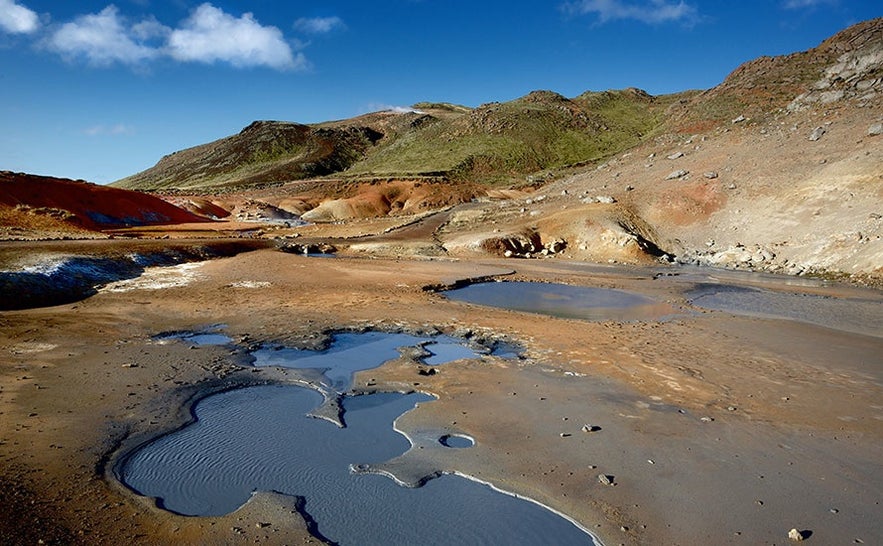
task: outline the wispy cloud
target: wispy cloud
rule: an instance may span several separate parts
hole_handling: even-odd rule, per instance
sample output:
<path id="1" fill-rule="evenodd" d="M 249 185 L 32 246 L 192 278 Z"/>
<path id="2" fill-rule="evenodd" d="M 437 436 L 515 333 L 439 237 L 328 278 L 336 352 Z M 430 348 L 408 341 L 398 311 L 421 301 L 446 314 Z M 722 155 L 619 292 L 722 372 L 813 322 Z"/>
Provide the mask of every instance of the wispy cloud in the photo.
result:
<path id="1" fill-rule="evenodd" d="M 840 0 L 786 0 L 783 5 L 786 9 L 798 10 L 800 9 L 813 8 L 825 5 L 837 5 Z"/>
<path id="2" fill-rule="evenodd" d="M 204 3 L 197 8 L 179 29 L 172 31 L 168 39 L 167 50 L 170 56 L 176 60 L 212 63 L 218 61 L 227 62 L 236 67 L 265 66 L 277 69 L 301 69 L 306 67 L 306 60 L 302 53 L 295 54 L 277 27 L 260 25 L 251 13 L 247 13 L 237 18 L 208 3 Z"/>
<path id="3" fill-rule="evenodd" d="M 81 16 L 57 29 L 48 39 L 49 48 L 70 59 L 84 58 L 93 65 L 106 66 L 117 62 L 131 65 L 138 64 L 158 56 L 160 51 L 155 47 L 147 44 L 132 27 L 127 26 L 115 5 L 110 5 L 98 13 Z"/>
<path id="4" fill-rule="evenodd" d="M 561 8 L 567 13 L 574 15 L 596 15 L 600 23 L 604 23 L 615 20 L 634 20 L 649 24 L 657 24 L 675 22 L 694 23 L 698 17 L 697 8 L 683 1 L 655 0 L 644 1 L 612 0 L 578 0 L 565 3 Z"/>
<path id="5" fill-rule="evenodd" d="M 35 32 L 40 27 L 38 14 L 13 0 L 0 0 L 0 29 L 6 32 L 16 34 L 27 34 Z"/>
<path id="6" fill-rule="evenodd" d="M 381 103 L 369 103 L 363 110 L 361 113 L 386 112 L 390 112 L 402 114 L 407 113 L 414 113 L 423 114 L 424 112 L 409 106 L 392 105 Z"/>
<path id="7" fill-rule="evenodd" d="M 134 134 L 134 130 L 131 126 L 123 124 L 116 124 L 114 125 L 97 125 L 86 128 L 82 133 L 88 136 L 108 136 L 129 135 Z"/>
<path id="8" fill-rule="evenodd" d="M 309 34 L 325 34 L 337 29 L 343 29 L 347 27 L 341 18 L 336 16 L 330 17 L 302 18 L 295 21 L 294 28 L 302 32 Z"/>

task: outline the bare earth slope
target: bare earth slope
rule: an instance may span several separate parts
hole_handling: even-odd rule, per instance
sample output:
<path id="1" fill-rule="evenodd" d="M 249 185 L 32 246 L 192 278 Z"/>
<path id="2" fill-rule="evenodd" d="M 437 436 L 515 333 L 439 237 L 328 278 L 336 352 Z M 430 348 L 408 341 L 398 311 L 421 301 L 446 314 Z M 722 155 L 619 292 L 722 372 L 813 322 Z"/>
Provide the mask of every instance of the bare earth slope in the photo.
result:
<path id="1" fill-rule="evenodd" d="M 0 232 L 3 238 L 19 238 L 48 233 L 65 233 L 75 236 L 89 236 L 89 232 L 135 225 L 174 224 L 193 222 L 207 222 L 207 218 L 193 214 L 155 196 L 132 191 L 96 185 L 85 182 L 0 171 Z"/>

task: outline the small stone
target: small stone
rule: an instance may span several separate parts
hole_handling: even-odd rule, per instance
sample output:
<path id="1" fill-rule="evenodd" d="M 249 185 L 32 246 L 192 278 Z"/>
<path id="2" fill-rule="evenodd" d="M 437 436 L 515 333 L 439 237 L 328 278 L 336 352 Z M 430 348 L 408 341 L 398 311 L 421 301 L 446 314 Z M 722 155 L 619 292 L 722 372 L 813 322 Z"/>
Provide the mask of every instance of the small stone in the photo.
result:
<path id="1" fill-rule="evenodd" d="M 710 417 L 702 417 L 701 416 L 700 421 L 705 422 L 710 422 L 714 421 L 714 419 Z"/>
<path id="2" fill-rule="evenodd" d="M 596 432 L 601 430 L 601 427 L 596 425 L 586 424 L 580 429 L 584 432 Z"/>
<path id="3" fill-rule="evenodd" d="M 704 172 L 703 176 L 708 179 L 715 179 L 719 176 L 717 172 L 714 171 Z"/>
<path id="4" fill-rule="evenodd" d="M 746 121 L 747 117 L 746 119 L 745 116 L 740 114 L 740 115 L 733 119 L 732 118 L 732 122 L 733 124 L 740 123 Z"/>
<path id="5" fill-rule="evenodd" d="M 828 511 L 830 511 L 830 513 L 835 514 L 839 513 L 839 510 L 836 508 L 832 508 Z"/>
<path id="6" fill-rule="evenodd" d="M 819 126 L 814 129 L 808 138 L 811 141 L 819 141 L 826 132 L 826 128 Z"/>
<path id="7" fill-rule="evenodd" d="M 727 409 L 729 411 L 736 411 L 737 408 L 734 406 L 728 406 Z"/>
<path id="8" fill-rule="evenodd" d="M 684 152 L 680 152 L 680 151 L 675 153 L 668 156 L 667 155 L 667 159 L 672 160 L 678 159 L 685 156 Z"/>
<path id="9" fill-rule="evenodd" d="M 878 136 L 883 134 L 883 123 L 877 123 L 870 126 L 867 132 L 868 136 Z"/>
<path id="10" fill-rule="evenodd" d="M 681 169 L 679 170 L 674 171 L 665 177 L 666 180 L 670 180 L 682 178 L 689 174 L 689 172 L 685 170 Z"/>
<path id="11" fill-rule="evenodd" d="M 560 432 L 560 437 L 564 438 L 569 437 L 572 435 L 569 433 L 562 432 L 561 434 Z"/>
<path id="12" fill-rule="evenodd" d="M 614 477 L 610 475 L 603 474 L 599 474 L 598 476 L 598 480 L 602 485 L 609 486 L 613 486 L 614 484 Z"/>
<path id="13" fill-rule="evenodd" d="M 804 536 L 804 532 L 799 530 L 793 527 L 788 534 L 788 538 L 794 541 L 803 541 L 805 537 Z"/>

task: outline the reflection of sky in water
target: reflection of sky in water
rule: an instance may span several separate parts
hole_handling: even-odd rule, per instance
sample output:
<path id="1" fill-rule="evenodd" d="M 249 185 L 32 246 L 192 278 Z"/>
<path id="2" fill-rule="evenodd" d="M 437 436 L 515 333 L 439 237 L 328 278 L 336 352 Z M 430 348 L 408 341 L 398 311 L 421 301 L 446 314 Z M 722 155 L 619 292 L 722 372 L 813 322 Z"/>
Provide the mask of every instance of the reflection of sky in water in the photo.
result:
<path id="1" fill-rule="evenodd" d="M 349 427 L 341 429 L 326 421 L 304 417 L 322 401 L 317 392 L 294 386 L 265 386 L 237 390 L 208 397 L 195 405 L 196 422 L 145 446 L 128 460 L 120 476 L 128 485 L 144 495 L 160 497 L 166 509 L 186 515 L 219 515 L 231 512 L 245 502 L 254 490 L 270 490 L 306 497 L 305 509 L 316 522 L 321 535 L 343 544 L 592 544 L 591 537 L 563 518 L 532 503 L 495 492 L 489 487 L 454 476 L 444 476 L 416 489 L 401 487 L 386 476 L 351 474 L 348 465 L 379 462 L 402 454 L 409 446 L 407 440 L 392 429 L 391 422 L 418 402 L 429 400 L 428 395 L 383 393 L 344 399 Z"/>
<path id="2" fill-rule="evenodd" d="M 343 392 L 350 388 L 353 372 L 375 368 L 388 361 L 399 357 L 399 348 L 425 344 L 425 350 L 432 354 L 423 360 L 430 365 L 439 365 L 462 358 L 477 358 L 481 355 L 464 342 L 448 336 L 418 336 L 402 333 L 368 332 L 361 333 L 342 333 L 334 335 L 331 347 L 324 351 L 313 351 L 280 347 L 262 348 L 252 353 L 255 358 L 255 366 L 276 366 L 294 368 L 307 368 L 322 369 L 336 390 Z"/>
<path id="3" fill-rule="evenodd" d="M 223 345 L 231 343 L 233 342 L 227 335 L 216 333 L 205 333 L 201 334 L 196 334 L 183 337 L 182 340 L 193 345 Z"/>
<path id="4" fill-rule="evenodd" d="M 481 305 L 549 315 L 557 317 L 590 320 L 640 320 L 660 318 L 674 310 L 659 310 L 662 304 L 652 299 L 639 294 L 619 290 L 558 284 L 530 282 L 490 282 L 475 284 L 445 292 L 449 299 Z"/>
<path id="5" fill-rule="evenodd" d="M 702 283 L 686 294 L 691 303 L 703 308 L 751 316 L 785 319 L 809 323 L 835 329 L 879 337 L 883 337 L 883 301 L 839 298 L 807 294 L 780 292 L 746 287 Z"/>

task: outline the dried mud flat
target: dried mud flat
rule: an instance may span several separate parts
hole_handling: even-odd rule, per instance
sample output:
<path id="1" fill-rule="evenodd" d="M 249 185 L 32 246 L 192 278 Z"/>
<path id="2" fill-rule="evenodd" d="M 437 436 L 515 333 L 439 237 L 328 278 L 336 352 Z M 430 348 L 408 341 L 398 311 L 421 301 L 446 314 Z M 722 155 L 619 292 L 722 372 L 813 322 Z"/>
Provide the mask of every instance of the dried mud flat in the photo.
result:
<path id="1" fill-rule="evenodd" d="M 298 499 L 260 493 L 238 511 L 221 518 L 181 517 L 161 510 L 115 481 L 113 467 L 124 452 L 187 421 L 192 402 L 210 393 L 245 385 L 286 381 L 278 372 L 246 367 L 246 349 L 264 341 L 313 346 L 328 332 L 339 329 L 430 331 L 504 339 L 522 344 L 525 358 L 513 361 L 487 356 L 447 364 L 434 375 L 423 375 L 404 358 L 356 376 L 356 389 L 422 391 L 439 397 L 400 418 L 401 430 L 448 429 L 475 437 L 476 446 L 429 459 L 412 450 L 400 460 L 411 472 L 458 472 L 538 501 L 577 520 L 607 544 L 785 544 L 794 527 L 812 544 L 878 543 L 883 537 L 883 471 L 883 337 L 790 321 L 704 310 L 691 306 L 683 294 L 715 273 L 711 270 L 613 268 L 556 260 L 407 260 L 352 258 L 316 259 L 264 249 L 202 263 L 187 270 L 187 283 L 118 285 L 74 304 L 0 313 L 0 541 L 5 544 L 228 543 L 298 544 L 319 542 L 299 514 Z M 593 322 L 545 317 L 454 302 L 423 288 L 490 276 L 633 290 L 671 304 L 681 312 L 662 322 Z M 157 333 L 205 328 L 221 323 L 236 347 L 157 342 Z M 799 291 L 860 299 L 883 307 L 880 292 L 807 282 Z M 786 278 L 737 277 L 770 290 L 793 291 Z"/>

